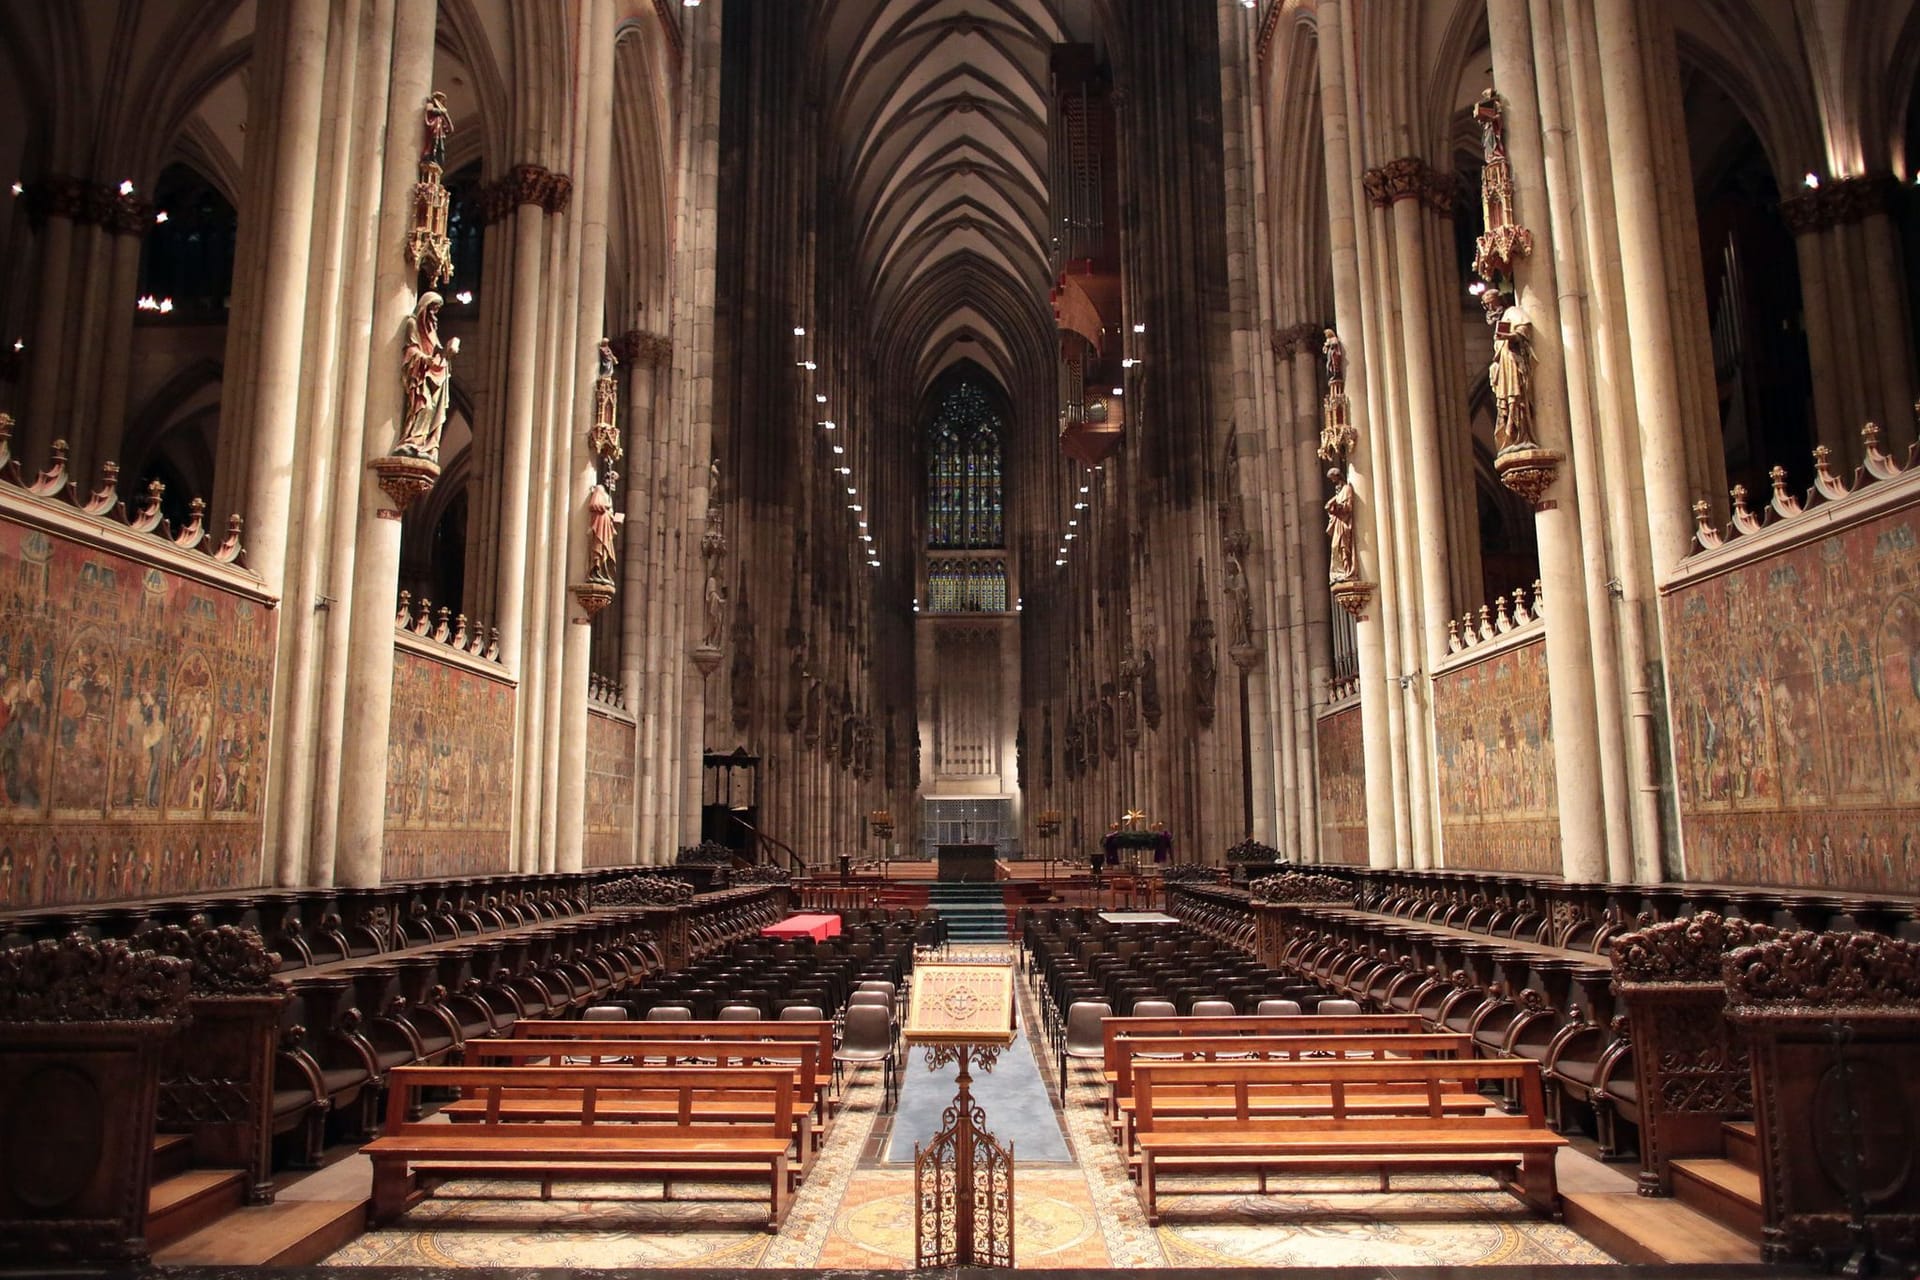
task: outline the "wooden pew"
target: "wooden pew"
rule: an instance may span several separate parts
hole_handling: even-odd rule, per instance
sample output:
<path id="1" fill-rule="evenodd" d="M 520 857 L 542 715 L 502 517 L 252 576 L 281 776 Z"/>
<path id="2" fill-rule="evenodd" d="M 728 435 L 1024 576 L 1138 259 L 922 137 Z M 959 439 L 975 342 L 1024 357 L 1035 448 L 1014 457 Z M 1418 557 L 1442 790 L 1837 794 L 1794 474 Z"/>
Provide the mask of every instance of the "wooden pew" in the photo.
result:
<path id="1" fill-rule="evenodd" d="M 469 1064 L 556 1065 L 607 1067 L 782 1067 L 791 1071 L 796 1099 L 814 1098 L 823 1069 L 817 1044 L 809 1040 L 797 1043 L 638 1039 L 624 1040 L 514 1039 L 472 1045 L 467 1056 Z M 502 1099 L 501 1114 L 518 1120 L 550 1120 L 578 1116 L 581 1103 L 577 1092 L 528 1089 Z M 619 1104 L 603 1103 L 599 1109 L 604 1118 L 648 1122 L 676 1119 L 678 1106 L 670 1090 L 661 1095 L 623 1099 Z M 725 1092 L 718 1097 L 700 1099 L 695 1114 L 715 1120 L 757 1119 L 765 1107 Z M 794 1120 L 795 1152 L 805 1167 L 821 1139 L 809 1109 L 796 1106 Z M 457 1122 L 485 1112 L 488 1104 L 476 1098 L 446 1104 L 439 1109 Z M 783 1053 L 798 1055 L 791 1063 L 766 1061 L 767 1052 L 777 1047 Z"/>
<path id="2" fill-rule="evenodd" d="M 782 1068 L 705 1068 L 497 1066 L 489 1067 L 400 1067 L 389 1073 L 390 1094 L 382 1134 L 362 1148 L 373 1163 L 372 1222 L 387 1223 L 429 1193 L 423 1183 L 457 1176 L 539 1180 L 544 1199 L 558 1180 L 659 1179 L 669 1200 L 673 1180 L 764 1180 L 770 1196 L 767 1230 L 776 1231 L 790 1203 L 788 1156 L 793 1131 L 794 1095 L 792 1071 Z M 407 1120 L 410 1094 L 423 1088 L 453 1088 L 485 1104 L 483 1110 L 460 1125 Z M 526 1089 L 579 1093 L 580 1106 L 561 1121 L 526 1121 L 509 1114 L 505 1102 Z M 767 1099 L 763 1118 L 718 1123 L 696 1114 L 696 1101 L 719 1091 Z M 622 1101 L 671 1091 L 678 1110 L 673 1124 L 632 1124 L 620 1115 Z"/>
<path id="3" fill-rule="evenodd" d="M 1156 1061 L 1181 1060 L 1212 1062 L 1247 1060 L 1258 1061 L 1424 1059 L 1470 1057 L 1473 1051 L 1471 1035 L 1410 1033 L 1402 1035 L 1244 1036 L 1224 1037 L 1120 1036 L 1119 1068 L 1109 1084 L 1109 1119 L 1124 1150 L 1133 1153 L 1134 1072 L 1140 1066 Z M 1253 1115 L 1272 1116 L 1331 1114 L 1334 1095 L 1344 1093 L 1344 1105 L 1350 1114 L 1401 1114 L 1426 1102 L 1425 1091 L 1391 1083 L 1378 1086 L 1360 1084 L 1337 1090 L 1287 1084 L 1250 1087 L 1246 1101 Z M 1236 1115 L 1236 1097 L 1206 1084 L 1187 1089 L 1165 1083 L 1156 1105 L 1162 1120 Z M 1441 1107 L 1449 1114 L 1478 1114 L 1493 1101 L 1470 1090 L 1444 1094 Z"/>
<path id="4" fill-rule="evenodd" d="M 818 1062 L 831 1065 L 835 1047 L 832 1021 L 787 1021 L 736 1022 L 704 1021 L 651 1022 L 640 1020 L 589 1021 L 530 1019 L 515 1024 L 511 1035 L 516 1038 L 584 1040 L 696 1040 L 773 1043 L 783 1048 L 761 1056 L 780 1057 L 796 1051 L 784 1046 L 796 1042 L 818 1045 Z M 810 1101 L 817 1119 L 823 1126 L 831 1114 L 832 1070 L 821 1069 Z"/>
<path id="5" fill-rule="evenodd" d="M 1364 1015 L 1249 1015 L 1218 1017 L 1115 1017 L 1102 1019 L 1103 1071 L 1109 1080 L 1118 1069 L 1116 1037 L 1122 1034 L 1199 1036 L 1260 1035 L 1398 1034 L 1426 1031 L 1423 1019 L 1411 1014 Z"/>
<path id="6" fill-rule="evenodd" d="M 1490 1059 L 1364 1061 L 1323 1059 L 1289 1062 L 1138 1062 L 1134 1068 L 1135 1129 L 1140 1161 L 1138 1192 L 1150 1225 L 1158 1225 L 1157 1180 L 1163 1173 L 1253 1170 L 1264 1193 L 1268 1173 L 1375 1171 L 1384 1190 L 1393 1171 L 1488 1172 L 1538 1211 L 1557 1217 L 1560 1204 L 1554 1176 L 1554 1154 L 1567 1141 L 1546 1128 L 1538 1064 L 1528 1059 Z M 1251 1104 L 1257 1088 L 1287 1085 L 1324 1090 L 1330 1095 L 1330 1114 L 1316 1117 L 1262 1117 Z M 1229 1091 L 1235 1102 L 1232 1115 L 1202 1118 L 1169 1117 L 1156 1111 L 1155 1094 L 1170 1087 L 1184 1096 L 1199 1088 Z M 1448 1094 L 1477 1093 L 1483 1084 L 1516 1081 L 1521 1113 L 1450 1114 L 1444 1104 Z M 1356 1086 L 1393 1086 L 1419 1097 L 1402 1115 L 1355 1114 L 1347 1095 Z"/>

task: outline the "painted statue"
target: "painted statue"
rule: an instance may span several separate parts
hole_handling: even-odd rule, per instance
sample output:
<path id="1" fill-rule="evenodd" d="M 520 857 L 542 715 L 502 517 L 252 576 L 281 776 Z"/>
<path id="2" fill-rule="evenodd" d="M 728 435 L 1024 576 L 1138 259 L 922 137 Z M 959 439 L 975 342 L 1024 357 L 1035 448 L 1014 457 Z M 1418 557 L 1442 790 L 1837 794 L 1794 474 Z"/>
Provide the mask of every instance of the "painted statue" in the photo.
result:
<path id="1" fill-rule="evenodd" d="M 425 101 L 424 108 L 425 141 L 422 154 L 422 159 L 444 170 L 446 161 L 446 142 L 454 128 L 444 92 L 434 90 Z"/>
<path id="2" fill-rule="evenodd" d="M 1536 444 L 1532 419 L 1532 377 L 1531 322 L 1525 311 L 1510 301 L 1494 320 L 1493 357 L 1489 367 L 1489 380 L 1496 407 L 1494 438 L 1497 452 Z"/>
<path id="3" fill-rule="evenodd" d="M 1354 578 L 1357 572 L 1354 529 L 1355 507 L 1355 493 L 1348 474 L 1337 468 L 1328 470 L 1328 478 L 1336 487 L 1326 503 L 1327 530 L 1330 540 L 1329 580 L 1336 583 Z"/>
<path id="4" fill-rule="evenodd" d="M 604 483 L 595 483 L 588 496 L 587 509 L 590 539 L 587 575 L 590 582 L 614 583 L 617 557 L 617 523 L 610 489 L 617 480 L 616 473 L 608 472 Z"/>
<path id="5" fill-rule="evenodd" d="M 393 455 L 437 461 L 450 400 L 451 357 L 459 351 L 459 339 L 441 340 L 438 327 L 443 298 L 431 289 L 421 295 L 408 322 L 404 361 L 405 392 L 404 421 Z"/>
<path id="6" fill-rule="evenodd" d="M 727 608 L 727 591 L 716 575 L 709 573 L 705 589 L 706 629 L 703 641 L 704 648 L 718 649 L 722 646 L 725 635 Z"/>
<path id="7" fill-rule="evenodd" d="M 1335 392 L 1343 389 L 1346 367 L 1346 360 L 1343 343 L 1333 328 L 1325 328 L 1322 353 L 1324 359 L 1329 390 Z"/>

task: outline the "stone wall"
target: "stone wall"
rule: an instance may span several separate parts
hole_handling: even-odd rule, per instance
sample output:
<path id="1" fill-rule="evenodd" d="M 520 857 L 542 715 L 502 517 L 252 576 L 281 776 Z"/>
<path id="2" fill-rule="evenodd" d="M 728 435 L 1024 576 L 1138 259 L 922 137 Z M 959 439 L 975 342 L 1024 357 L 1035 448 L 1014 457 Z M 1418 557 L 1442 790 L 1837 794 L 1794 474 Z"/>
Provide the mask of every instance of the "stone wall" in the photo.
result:
<path id="1" fill-rule="evenodd" d="M 633 826 L 636 789 L 635 752 L 635 727 L 631 721 L 590 708 L 587 725 L 586 798 L 584 864 L 589 867 L 626 866 L 637 862 Z"/>
<path id="2" fill-rule="evenodd" d="M 1523 643 L 1436 674 L 1432 683 L 1443 865 L 1452 868 L 1558 875 L 1561 859 L 1544 632 Z"/>
<path id="3" fill-rule="evenodd" d="M 1369 861 L 1361 708 L 1358 702 L 1320 718 L 1316 725 L 1322 833 L 1321 852 L 1322 861 L 1365 866 Z"/>
<path id="4" fill-rule="evenodd" d="M 515 687 L 504 678 L 457 662 L 418 652 L 403 641 L 396 645 L 390 726 L 383 875 L 389 881 L 441 875 L 498 873 L 510 870 Z"/>
<path id="5" fill-rule="evenodd" d="M 21 908 L 250 887 L 264 883 L 262 811 L 277 618 L 258 597 L 0 515 L 0 908 Z"/>
<path id="6" fill-rule="evenodd" d="M 1721 573 L 1685 582 L 1664 597 L 1677 781 L 1688 880 L 1912 893 L 1920 846 L 1920 509 L 1910 505 L 1823 536 L 1767 551 Z"/>

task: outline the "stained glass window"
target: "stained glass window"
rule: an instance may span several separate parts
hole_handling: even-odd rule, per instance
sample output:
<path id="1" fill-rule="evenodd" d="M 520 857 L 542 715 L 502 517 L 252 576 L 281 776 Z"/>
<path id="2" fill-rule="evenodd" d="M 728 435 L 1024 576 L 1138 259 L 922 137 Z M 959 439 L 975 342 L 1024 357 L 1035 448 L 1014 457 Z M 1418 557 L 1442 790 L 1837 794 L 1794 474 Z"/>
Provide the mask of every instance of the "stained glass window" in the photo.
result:
<path id="1" fill-rule="evenodd" d="M 929 444 L 928 509 L 928 546 L 940 550 L 995 548 L 1003 547 L 1000 421 L 983 389 L 973 381 L 958 381 L 949 389 L 934 416 Z"/>

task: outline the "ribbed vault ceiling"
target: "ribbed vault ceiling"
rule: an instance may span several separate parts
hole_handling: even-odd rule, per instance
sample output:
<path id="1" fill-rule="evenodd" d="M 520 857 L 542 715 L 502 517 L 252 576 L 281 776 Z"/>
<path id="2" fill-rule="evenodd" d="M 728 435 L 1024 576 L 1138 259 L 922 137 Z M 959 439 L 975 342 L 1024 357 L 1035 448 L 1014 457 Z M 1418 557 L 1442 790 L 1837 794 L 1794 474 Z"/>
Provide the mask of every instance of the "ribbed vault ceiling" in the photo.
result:
<path id="1" fill-rule="evenodd" d="M 846 210 L 855 231 L 856 263 L 877 335 L 910 331 L 915 347 L 907 356 L 923 387 L 955 359 L 974 358 L 1009 383 L 1016 349 L 1031 334 L 1020 313 L 1040 305 L 1050 284 L 1047 182 L 1049 57 L 1053 44 L 1085 38 L 1080 0 L 825 0 L 824 80 Z"/>

